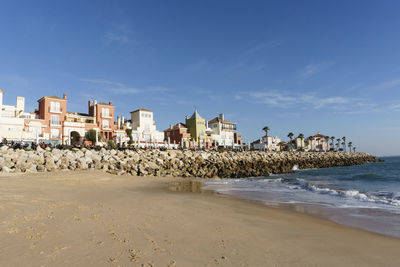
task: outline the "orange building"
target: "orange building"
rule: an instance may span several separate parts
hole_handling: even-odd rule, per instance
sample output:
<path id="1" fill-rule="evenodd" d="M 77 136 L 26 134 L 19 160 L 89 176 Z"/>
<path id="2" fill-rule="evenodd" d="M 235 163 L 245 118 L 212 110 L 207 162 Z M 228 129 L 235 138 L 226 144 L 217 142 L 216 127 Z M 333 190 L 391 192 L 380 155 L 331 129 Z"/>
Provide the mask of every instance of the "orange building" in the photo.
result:
<path id="1" fill-rule="evenodd" d="M 164 136 L 167 141 L 168 139 L 168 143 L 173 144 L 177 144 L 183 146 L 188 146 L 191 136 L 191 135 L 188 131 L 187 127 L 183 123 L 179 123 L 173 126 L 171 125 L 169 129 L 164 130 Z"/>
<path id="2" fill-rule="evenodd" d="M 82 142 L 88 130 L 94 130 L 98 133 L 103 141 L 112 140 L 116 137 L 118 132 L 120 137 L 125 133 L 115 125 L 114 118 L 114 107 L 111 102 L 107 103 L 97 103 L 97 100 L 89 101 L 88 110 L 88 114 L 73 112 L 67 112 L 67 96 L 65 93 L 62 98 L 55 96 L 44 96 L 38 100 L 39 108 L 32 113 L 25 115 L 24 125 L 25 131 L 32 131 L 32 129 L 36 131 L 34 134 L 37 140 L 48 140 L 54 143 L 71 144 L 78 144 Z"/>
<path id="3" fill-rule="evenodd" d="M 45 127 L 43 132 L 48 134 L 50 140 L 58 141 L 62 141 L 62 128 L 65 117 L 67 110 L 67 96 L 65 93 L 62 98 L 55 96 L 45 96 L 38 100 L 39 105 L 38 114 L 38 119 L 43 120 Z"/>
<path id="4" fill-rule="evenodd" d="M 99 103 L 98 104 L 96 100 L 93 101 L 89 100 L 88 104 L 89 112 L 89 116 L 92 116 L 96 118 L 96 123 L 100 130 L 100 132 L 102 139 L 107 140 L 111 140 L 115 137 L 115 133 L 113 132 L 118 128 L 115 126 L 114 119 L 114 108 L 115 108 L 112 104 L 112 102 L 106 103 Z"/>

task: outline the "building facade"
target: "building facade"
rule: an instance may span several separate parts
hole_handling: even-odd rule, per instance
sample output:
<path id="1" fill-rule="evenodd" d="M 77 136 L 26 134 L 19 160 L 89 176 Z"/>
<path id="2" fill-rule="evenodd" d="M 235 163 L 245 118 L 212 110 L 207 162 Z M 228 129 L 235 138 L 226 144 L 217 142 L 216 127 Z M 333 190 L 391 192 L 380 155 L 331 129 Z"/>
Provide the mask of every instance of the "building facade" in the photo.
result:
<path id="1" fill-rule="evenodd" d="M 329 144 L 329 140 L 327 136 L 323 135 L 319 132 L 313 136 L 308 140 L 309 144 L 309 148 L 311 151 L 315 151 L 320 152 L 329 151 L 330 147 Z"/>
<path id="2" fill-rule="evenodd" d="M 236 144 L 235 139 L 236 123 L 231 122 L 224 119 L 224 114 L 219 114 L 219 116 L 209 121 L 208 120 L 208 125 L 211 130 L 211 136 L 214 142 L 214 146 L 217 147 L 223 146 L 224 147 L 231 147 L 233 148 Z"/>
<path id="3" fill-rule="evenodd" d="M 157 130 L 156 125 L 154 119 L 154 114 L 152 110 L 141 108 L 131 112 L 131 118 L 130 125 L 131 125 L 133 141 L 138 145 L 142 147 L 145 146 L 161 146 L 165 145 L 164 138 L 164 133 Z"/>
<path id="4" fill-rule="evenodd" d="M 183 123 L 179 123 L 173 126 L 171 125 L 168 129 L 164 130 L 164 137 L 168 144 L 176 144 L 180 146 L 181 147 L 189 147 L 190 143 L 191 136 L 187 129 L 186 125 L 182 124 Z"/>
<path id="5" fill-rule="evenodd" d="M 279 137 L 265 136 L 264 136 L 260 138 L 260 139 L 253 142 L 251 144 L 252 149 L 262 151 L 280 151 L 280 144 L 281 140 Z"/>
<path id="6" fill-rule="evenodd" d="M 204 147 L 211 147 L 213 143 L 212 138 L 210 135 L 212 130 L 208 128 L 208 124 L 206 120 L 200 116 L 200 115 L 197 110 L 197 108 L 189 119 L 187 115 L 185 119 L 185 124 L 191 136 L 193 142 L 194 142 L 193 146 Z"/>

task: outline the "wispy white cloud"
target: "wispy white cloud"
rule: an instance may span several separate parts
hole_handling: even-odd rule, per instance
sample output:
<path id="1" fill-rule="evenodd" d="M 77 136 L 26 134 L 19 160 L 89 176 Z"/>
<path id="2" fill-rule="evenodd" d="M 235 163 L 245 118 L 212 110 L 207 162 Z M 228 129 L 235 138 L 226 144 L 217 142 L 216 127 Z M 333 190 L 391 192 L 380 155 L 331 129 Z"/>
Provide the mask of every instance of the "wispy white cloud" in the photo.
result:
<path id="1" fill-rule="evenodd" d="M 106 32 L 103 37 L 104 41 L 105 41 L 106 45 L 117 44 L 126 44 L 135 43 L 136 41 L 134 38 L 134 33 L 128 25 L 122 24 L 114 24 L 111 29 Z"/>
<path id="2" fill-rule="evenodd" d="M 140 88 L 132 87 L 120 82 L 110 81 L 111 80 L 95 79 L 81 79 L 81 81 L 88 83 L 95 84 L 102 90 L 114 94 L 137 94 L 151 92 L 164 92 L 168 91 L 168 89 L 164 87 L 160 86 L 151 86 Z"/>
<path id="3" fill-rule="evenodd" d="M 386 81 L 382 83 L 377 85 L 376 88 L 379 89 L 386 89 L 397 88 L 395 87 L 400 88 L 400 79 L 395 79 L 387 81 Z"/>
<path id="4" fill-rule="evenodd" d="M 204 58 L 199 59 L 191 64 L 188 65 L 186 69 L 190 71 L 222 72 L 231 73 L 249 73 L 258 72 L 266 69 L 267 65 L 263 57 L 270 50 L 281 45 L 282 41 L 280 40 L 271 40 L 273 41 L 264 42 L 256 45 L 247 49 L 241 51 L 235 52 L 236 56 L 222 61 L 213 60 L 209 60 Z"/>
<path id="5" fill-rule="evenodd" d="M 238 94 L 233 97 L 237 100 L 244 100 L 255 103 L 265 104 L 273 106 L 278 106 L 282 108 L 287 108 L 298 107 L 306 109 L 310 108 L 315 109 L 329 108 L 330 109 L 344 110 L 347 106 L 356 106 L 360 107 L 362 103 L 360 99 L 351 98 L 339 96 L 325 97 L 320 97 L 316 95 L 311 93 L 299 94 L 294 94 L 280 91 L 272 90 L 266 91 L 254 91 L 249 93 L 243 94 Z"/>
<path id="6" fill-rule="evenodd" d="M 400 110 L 400 104 L 393 104 L 389 107 L 393 110 Z"/>
<path id="7" fill-rule="evenodd" d="M 309 64 L 299 71 L 297 78 L 303 80 L 308 79 L 321 72 L 331 67 L 334 64 L 331 62 L 327 62 L 325 63 L 313 64 Z"/>

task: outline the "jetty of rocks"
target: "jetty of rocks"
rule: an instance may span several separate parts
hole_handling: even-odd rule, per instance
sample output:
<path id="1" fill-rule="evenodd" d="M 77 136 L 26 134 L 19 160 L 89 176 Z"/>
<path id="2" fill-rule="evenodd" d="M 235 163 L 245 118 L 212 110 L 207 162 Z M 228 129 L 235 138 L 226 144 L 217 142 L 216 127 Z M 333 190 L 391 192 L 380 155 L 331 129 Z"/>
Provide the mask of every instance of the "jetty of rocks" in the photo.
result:
<path id="1" fill-rule="evenodd" d="M 169 151 L 147 150 L 127 150 L 123 151 L 100 149 L 102 150 L 74 149 L 70 150 L 50 149 L 44 150 L 40 148 L 36 150 L 27 151 L 22 149 L 13 150 L 3 145 L 0 149 L 0 167 L 2 173 L 41 172 L 52 172 L 60 170 L 86 170 L 91 169 L 102 170 L 109 173 L 120 175 L 147 176 L 187 177 L 208 178 L 234 178 L 268 176 L 270 174 L 292 173 L 295 165 L 298 169 L 321 168 L 356 165 L 380 161 L 379 159 L 367 153 L 319 152 L 269 152 L 251 151 L 239 152 L 229 151 L 225 152 L 209 151 L 189 151 L 173 150 Z"/>

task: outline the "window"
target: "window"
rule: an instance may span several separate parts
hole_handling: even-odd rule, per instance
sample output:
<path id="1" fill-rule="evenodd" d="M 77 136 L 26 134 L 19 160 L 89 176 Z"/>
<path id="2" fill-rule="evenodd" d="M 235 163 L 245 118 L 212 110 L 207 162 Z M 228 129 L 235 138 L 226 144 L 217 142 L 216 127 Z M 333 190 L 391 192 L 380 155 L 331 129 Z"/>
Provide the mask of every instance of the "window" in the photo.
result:
<path id="1" fill-rule="evenodd" d="M 59 130 L 57 129 L 51 129 L 51 138 L 60 138 L 59 134 Z"/>
<path id="2" fill-rule="evenodd" d="M 61 112 L 60 103 L 58 102 L 51 102 L 50 105 L 50 112 Z"/>
<path id="3" fill-rule="evenodd" d="M 102 116 L 105 117 L 110 117 L 110 112 L 108 111 L 111 111 L 107 108 L 102 108 Z"/>
<path id="4" fill-rule="evenodd" d="M 57 115 L 51 115 L 51 125 L 60 125 L 60 117 Z"/>
<path id="5" fill-rule="evenodd" d="M 109 125 L 109 121 L 107 120 L 103 120 L 102 122 L 103 128 L 107 129 L 110 128 Z"/>
<path id="6" fill-rule="evenodd" d="M 141 117 L 146 118 L 151 118 L 151 114 L 147 113 L 141 113 Z"/>

